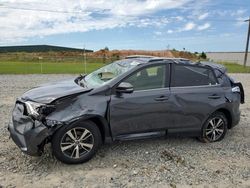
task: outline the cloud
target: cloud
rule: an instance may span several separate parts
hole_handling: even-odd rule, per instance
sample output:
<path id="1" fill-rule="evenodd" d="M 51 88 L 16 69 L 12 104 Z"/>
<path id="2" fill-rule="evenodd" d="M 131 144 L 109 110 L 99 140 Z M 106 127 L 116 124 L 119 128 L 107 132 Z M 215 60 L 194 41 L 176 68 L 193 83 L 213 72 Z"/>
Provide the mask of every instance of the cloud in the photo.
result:
<path id="1" fill-rule="evenodd" d="M 211 25 L 209 24 L 211 23 L 206 23 L 204 24 L 199 26 L 196 28 L 200 31 L 208 29 Z"/>
<path id="2" fill-rule="evenodd" d="M 244 15 L 247 11 L 246 9 L 239 9 L 235 11 L 232 11 L 231 10 L 230 15 L 234 17 L 235 16 L 240 16 Z"/>
<path id="3" fill-rule="evenodd" d="M 170 29 L 166 32 L 169 34 L 172 34 L 174 31 Z"/>
<path id="4" fill-rule="evenodd" d="M 157 32 L 154 32 L 154 34 L 159 36 L 163 34 L 163 33 L 159 31 L 155 31 Z"/>
<path id="5" fill-rule="evenodd" d="M 198 16 L 198 20 L 202 20 L 208 17 L 209 14 L 208 13 L 204 13 Z"/>
<path id="6" fill-rule="evenodd" d="M 182 31 L 189 31 L 195 28 L 196 26 L 197 25 L 193 22 L 189 22 L 186 24 L 185 25 L 182 29 L 179 30 Z"/>
<path id="7" fill-rule="evenodd" d="M 132 26 L 139 27 L 144 27 L 155 26 L 160 27 L 169 23 L 169 18 L 165 16 L 151 18 L 150 15 L 162 10 L 176 9 L 181 8 L 186 4 L 193 0 L 160 0 L 156 1 L 148 0 L 133 0 L 129 1 L 115 0 L 111 0 L 107 1 L 103 0 L 84 0 L 86 1 L 78 0 L 69 1 L 67 0 L 55 0 L 51 1 L 47 0 L 21 0 L 2 0 L 0 6 L 0 43 L 7 43 L 21 41 L 33 37 L 41 37 L 58 34 L 77 32 L 84 32 L 94 30 L 110 29 L 120 27 Z M 180 20 L 183 18 L 179 16 L 174 19 Z"/>

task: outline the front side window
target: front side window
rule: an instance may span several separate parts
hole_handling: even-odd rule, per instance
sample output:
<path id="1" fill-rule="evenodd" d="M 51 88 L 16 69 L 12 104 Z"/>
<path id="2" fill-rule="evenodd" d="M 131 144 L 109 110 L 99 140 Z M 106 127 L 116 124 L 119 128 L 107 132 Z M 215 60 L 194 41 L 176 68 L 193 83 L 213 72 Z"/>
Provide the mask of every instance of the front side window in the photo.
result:
<path id="1" fill-rule="evenodd" d="M 174 68 L 174 73 L 171 80 L 172 80 L 171 86 L 178 87 L 194 86 L 198 86 L 215 85 L 217 82 L 212 70 L 207 68 L 195 66 L 179 65 L 175 65 Z"/>
<path id="2" fill-rule="evenodd" d="M 133 85 L 135 91 L 142 90 L 147 90 L 151 89 L 164 88 L 166 85 L 166 65 L 157 65 L 159 66 L 154 66 L 141 69 L 141 70 L 134 73 L 128 78 L 123 81 L 126 82 L 127 82 Z"/>

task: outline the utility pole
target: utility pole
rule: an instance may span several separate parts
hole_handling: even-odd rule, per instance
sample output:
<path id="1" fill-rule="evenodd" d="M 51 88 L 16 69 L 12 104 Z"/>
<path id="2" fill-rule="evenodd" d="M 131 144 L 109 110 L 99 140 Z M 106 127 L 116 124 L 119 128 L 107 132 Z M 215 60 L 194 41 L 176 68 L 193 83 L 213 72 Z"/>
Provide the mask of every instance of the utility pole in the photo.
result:
<path id="1" fill-rule="evenodd" d="M 249 43 L 250 33 L 250 16 L 248 20 L 245 20 L 245 22 L 249 22 L 249 24 L 247 38 L 246 48 L 244 62 L 244 67 L 246 67 L 248 52 Z"/>
<path id="2" fill-rule="evenodd" d="M 84 45 L 83 51 L 84 65 L 84 72 L 86 75 L 86 61 L 85 48 L 85 43 Z"/>

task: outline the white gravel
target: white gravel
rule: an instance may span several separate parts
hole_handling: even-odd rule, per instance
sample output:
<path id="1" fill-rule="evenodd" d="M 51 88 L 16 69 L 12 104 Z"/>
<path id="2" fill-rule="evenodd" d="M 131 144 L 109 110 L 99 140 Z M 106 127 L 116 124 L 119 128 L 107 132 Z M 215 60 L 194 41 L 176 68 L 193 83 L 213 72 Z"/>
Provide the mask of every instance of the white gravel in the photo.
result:
<path id="1" fill-rule="evenodd" d="M 240 124 L 233 129 L 229 131 L 227 135 L 223 141 L 211 144 L 207 144 L 201 143 L 193 138 L 165 138 L 136 141 L 119 142 L 103 146 L 92 160 L 84 164 L 76 165 L 66 165 L 59 162 L 51 155 L 50 146 L 47 147 L 45 154 L 41 157 L 33 157 L 24 155 L 9 137 L 7 127 L 15 100 L 19 96 L 25 91 L 39 84 L 51 81 L 63 79 L 75 75 L 0 75 L 0 183 L 0 187 L 67 187 L 132 187 L 199 187 L 250 187 L 250 128 L 249 130 L 250 114 L 250 74 L 233 74 L 232 76 L 243 83 L 245 89 L 246 99 L 246 103 L 241 106 L 242 113 Z"/>

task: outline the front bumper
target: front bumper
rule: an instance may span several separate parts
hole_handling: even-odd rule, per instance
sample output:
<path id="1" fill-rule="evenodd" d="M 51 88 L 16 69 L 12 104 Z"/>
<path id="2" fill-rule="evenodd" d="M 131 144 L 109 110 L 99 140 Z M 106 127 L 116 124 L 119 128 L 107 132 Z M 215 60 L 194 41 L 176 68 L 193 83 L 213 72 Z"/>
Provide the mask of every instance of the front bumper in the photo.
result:
<path id="1" fill-rule="evenodd" d="M 25 153 L 33 156 L 37 156 L 41 155 L 41 147 L 40 147 L 43 142 L 49 135 L 49 131 L 47 127 L 45 125 L 38 121 L 34 120 L 25 114 L 25 106 L 22 102 L 17 102 L 13 111 L 12 117 L 12 121 L 9 124 L 8 129 L 10 133 L 10 136 L 18 147 Z"/>

